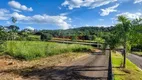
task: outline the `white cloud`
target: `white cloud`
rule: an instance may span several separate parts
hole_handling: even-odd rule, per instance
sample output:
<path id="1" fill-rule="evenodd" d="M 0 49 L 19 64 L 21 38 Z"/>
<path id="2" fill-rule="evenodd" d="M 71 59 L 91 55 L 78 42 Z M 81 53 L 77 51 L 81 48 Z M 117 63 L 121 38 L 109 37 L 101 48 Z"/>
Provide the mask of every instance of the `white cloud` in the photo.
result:
<path id="1" fill-rule="evenodd" d="M 115 16 L 114 18 L 110 18 L 110 19 L 112 23 L 112 24 L 116 24 L 117 22 L 117 18 Z"/>
<path id="2" fill-rule="evenodd" d="M 22 10 L 25 11 L 33 11 L 32 7 L 28 7 L 30 8 L 26 7 L 28 6 L 22 5 L 20 3 L 13 0 L 11 1 L 9 1 L 8 4 L 12 7 L 16 9 Z"/>
<path id="3" fill-rule="evenodd" d="M 117 14 L 117 16 L 123 15 L 130 19 L 134 19 L 142 17 L 142 13 L 137 12 L 133 13 L 125 12 L 126 13 Z"/>
<path id="4" fill-rule="evenodd" d="M 68 29 L 71 25 L 66 22 L 71 20 L 71 19 L 65 16 L 58 15 L 56 16 L 50 16 L 45 14 L 41 15 L 26 16 L 18 13 L 16 12 L 13 13 L 9 15 L 12 17 L 13 17 L 17 18 L 19 21 L 23 21 L 24 23 L 35 24 L 51 24 L 61 27 L 63 29 Z"/>
<path id="5" fill-rule="evenodd" d="M 87 27 L 91 25 L 86 24 L 85 26 Z"/>
<path id="6" fill-rule="evenodd" d="M 64 12 L 66 13 L 62 13 L 59 15 L 64 16 L 65 16 L 69 14 L 68 12 Z"/>
<path id="7" fill-rule="evenodd" d="M 99 19 L 99 21 L 104 21 L 104 19 Z"/>
<path id="8" fill-rule="evenodd" d="M 57 8 L 60 10 L 63 8 L 59 7 Z"/>
<path id="9" fill-rule="evenodd" d="M 18 19 L 19 20 L 29 20 L 31 18 L 27 16 L 25 16 L 16 12 L 15 12 L 11 14 L 10 13 L 10 17 L 14 17 Z"/>
<path id="10" fill-rule="evenodd" d="M 72 25 L 68 24 L 72 21 L 71 18 L 66 17 L 68 16 L 61 15 L 51 16 L 46 14 L 40 15 L 27 16 L 20 14 L 16 12 L 12 13 L 9 13 L 9 11 L 5 9 L 0 9 L 0 20 L 8 20 L 12 17 L 18 18 L 17 19 L 20 23 L 33 24 L 50 24 L 58 26 L 62 28 L 63 29 L 70 29 L 68 28 Z"/>
<path id="11" fill-rule="evenodd" d="M 95 25 L 98 27 L 109 27 L 114 25 Z"/>
<path id="12" fill-rule="evenodd" d="M 66 20 L 69 19 L 68 17 L 64 16 L 50 16 L 45 14 L 43 15 L 35 15 L 31 17 L 30 17 L 28 21 L 30 21 L 34 23 L 38 23 L 51 24 L 56 25 L 64 29 L 68 29 L 70 26 L 71 25 L 67 23 Z"/>
<path id="13" fill-rule="evenodd" d="M 30 26 L 28 26 L 25 28 L 33 31 L 35 30 L 36 29 Z"/>
<path id="14" fill-rule="evenodd" d="M 11 22 L 10 21 L 6 21 L 6 24 L 11 24 Z"/>
<path id="15" fill-rule="evenodd" d="M 138 3 L 142 3 L 142 0 L 134 0 L 134 4 Z"/>
<path id="16" fill-rule="evenodd" d="M 62 6 L 67 6 L 69 10 L 70 9 L 71 10 L 75 8 L 85 7 L 94 8 L 98 7 L 109 4 L 110 3 L 118 1 L 116 0 L 65 0 L 62 4 Z"/>
<path id="17" fill-rule="evenodd" d="M 109 7 L 105 9 L 101 9 L 102 13 L 99 15 L 103 16 L 106 16 L 110 14 L 112 12 L 116 12 L 118 11 L 114 8 L 116 8 L 120 5 L 118 4 L 115 5 L 111 7 Z"/>
<path id="18" fill-rule="evenodd" d="M 13 8 L 11 9 L 15 12 L 21 12 L 21 11 L 17 9 L 13 9 Z"/>
<path id="19" fill-rule="evenodd" d="M 9 11 L 5 9 L 0 9 L 0 20 L 7 20 L 8 19 L 8 15 Z"/>

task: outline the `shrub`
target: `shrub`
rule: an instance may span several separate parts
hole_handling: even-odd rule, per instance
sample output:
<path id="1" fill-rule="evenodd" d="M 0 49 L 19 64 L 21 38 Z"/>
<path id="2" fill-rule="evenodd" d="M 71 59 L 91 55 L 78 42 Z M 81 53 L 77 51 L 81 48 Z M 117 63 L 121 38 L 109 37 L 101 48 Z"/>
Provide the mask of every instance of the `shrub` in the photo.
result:
<path id="1" fill-rule="evenodd" d="M 71 38 L 72 41 L 76 41 L 77 40 L 77 36 L 75 35 L 74 34 Z"/>
<path id="2" fill-rule="evenodd" d="M 42 35 L 41 33 L 41 40 L 43 41 L 47 41 L 52 39 L 52 35 L 47 33 L 43 33 Z"/>

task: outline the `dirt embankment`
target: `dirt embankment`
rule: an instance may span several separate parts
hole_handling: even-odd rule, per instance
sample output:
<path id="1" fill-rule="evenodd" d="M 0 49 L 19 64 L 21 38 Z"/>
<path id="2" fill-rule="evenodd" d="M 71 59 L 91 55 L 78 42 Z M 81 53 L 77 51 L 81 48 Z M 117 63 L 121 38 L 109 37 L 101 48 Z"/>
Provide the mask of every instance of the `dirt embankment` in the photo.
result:
<path id="1" fill-rule="evenodd" d="M 23 61 L 17 60 L 7 55 L 3 56 L 0 56 L 0 80 L 22 80 L 26 77 L 23 76 L 27 74 L 23 72 L 26 72 L 31 71 L 37 69 L 42 69 L 48 67 L 52 68 L 53 66 L 57 66 L 71 62 L 79 58 L 86 56 L 90 55 L 89 54 L 83 53 L 69 53 L 67 54 L 63 54 L 50 57 L 46 58 L 36 59 L 38 60 L 27 61 Z"/>

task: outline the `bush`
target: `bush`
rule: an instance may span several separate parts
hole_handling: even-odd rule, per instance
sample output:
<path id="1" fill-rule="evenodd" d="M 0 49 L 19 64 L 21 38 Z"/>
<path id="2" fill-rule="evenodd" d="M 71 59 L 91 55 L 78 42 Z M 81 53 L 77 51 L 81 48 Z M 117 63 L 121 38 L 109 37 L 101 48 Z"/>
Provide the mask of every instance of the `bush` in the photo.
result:
<path id="1" fill-rule="evenodd" d="M 77 40 L 77 36 L 75 35 L 71 37 L 72 42 L 73 41 L 76 41 Z"/>
<path id="2" fill-rule="evenodd" d="M 4 51 L 3 50 L 3 47 L 4 41 L 0 40 L 0 52 Z"/>
<path id="3" fill-rule="evenodd" d="M 64 53 L 73 52 L 79 52 L 90 51 L 92 47 L 90 46 L 81 45 L 77 44 L 67 44 L 51 43 L 47 42 L 33 41 L 9 41 L 5 43 L 4 49 L 5 53 L 6 53 L 16 58 L 27 60 L 35 59 L 36 58 L 50 56 Z"/>
<path id="4" fill-rule="evenodd" d="M 41 33 L 41 40 L 43 41 L 47 41 L 52 39 L 52 35 L 47 33 L 43 33 L 42 35 Z"/>

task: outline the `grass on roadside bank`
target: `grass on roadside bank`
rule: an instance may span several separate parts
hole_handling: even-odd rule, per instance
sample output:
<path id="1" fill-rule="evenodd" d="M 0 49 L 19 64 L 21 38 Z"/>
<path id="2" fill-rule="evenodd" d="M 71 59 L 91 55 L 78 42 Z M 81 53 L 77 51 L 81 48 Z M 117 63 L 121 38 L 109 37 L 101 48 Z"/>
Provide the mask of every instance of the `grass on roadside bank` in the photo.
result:
<path id="1" fill-rule="evenodd" d="M 132 54 L 139 55 L 137 56 L 142 56 L 142 52 L 132 52 Z"/>
<path id="2" fill-rule="evenodd" d="M 30 60 L 42 57 L 45 57 L 59 54 L 71 52 L 82 52 L 91 51 L 92 47 L 90 46 L 81 45 L 77 44 L 67 44 L 53 43 L 49 42 L 33 41 L 10 41 L 6 42 L 3 46 L 3 49 L 4 53 L 5 55 L 5 53 L 16 58 L 27 60 Z"/>
<path id="3" fill-rule="evenodd" d="M 112 62 L 113 68 L 114 80 L 142 80 L 142 71 L 134 64 L 129 60 L 127 58 L 126 67 L 125 69 L 121 68 L 123 60 L 123 56 L 121 54 L 117 53 L 113 53 L 112 56 Z"/>

